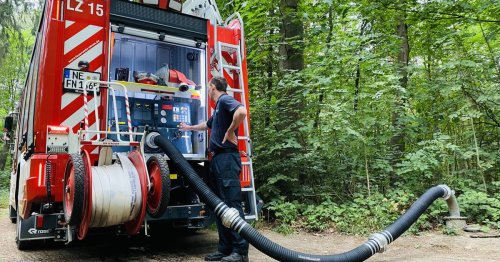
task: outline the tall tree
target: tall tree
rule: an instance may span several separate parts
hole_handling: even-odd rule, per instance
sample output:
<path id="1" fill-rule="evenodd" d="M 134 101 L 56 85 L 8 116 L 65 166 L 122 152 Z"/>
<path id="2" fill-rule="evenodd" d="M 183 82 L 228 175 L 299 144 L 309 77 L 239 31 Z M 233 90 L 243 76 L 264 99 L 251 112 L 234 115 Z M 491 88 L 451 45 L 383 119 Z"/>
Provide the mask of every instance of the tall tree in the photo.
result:
<path id="1" fill-rule="evenodd" d="M 393 149 L 392 163 L 395 170 L 399 164 L 404 153 L 405 148 L 404 133 L 405 124 L 403 123 L 404 119 L 406 98 L 405 97 L 408 85 L 408 69 L 407 71 L 410 55 L 410 49 L 408 35 L 408 26 L 406 22 L 406 0 L 401 0 L 400 5 L 402 10 L 398 12 L 397 19 L 396 35 L 399 40 L 400 44 L 399 50 L 396 62 L 396 65 L 399 77 L 399 85 L 395 93 L 395 105 L 392 114 L 392 125 L 394 133 L 391 139 L 391 145 Z M 391 184 L 396 183 L 396 177 L 394 174 L 391 178 Z"/>

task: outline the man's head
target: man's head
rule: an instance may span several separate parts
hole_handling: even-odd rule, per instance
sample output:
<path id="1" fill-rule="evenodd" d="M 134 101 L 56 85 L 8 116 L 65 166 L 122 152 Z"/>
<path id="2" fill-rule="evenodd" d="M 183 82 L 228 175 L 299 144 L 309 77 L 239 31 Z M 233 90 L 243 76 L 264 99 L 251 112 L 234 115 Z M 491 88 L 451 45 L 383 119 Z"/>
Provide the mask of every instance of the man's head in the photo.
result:
<path id="1" fill-rule="evenodd" d="M 209 95 L 213 100 L 216 96 L 217 97 L 216 95 L 221 93 L 225 93 L 227 89 L 227 82 L 224 78 L 219 76 L 215 76 L 210 80 L 208 89 Z"/>

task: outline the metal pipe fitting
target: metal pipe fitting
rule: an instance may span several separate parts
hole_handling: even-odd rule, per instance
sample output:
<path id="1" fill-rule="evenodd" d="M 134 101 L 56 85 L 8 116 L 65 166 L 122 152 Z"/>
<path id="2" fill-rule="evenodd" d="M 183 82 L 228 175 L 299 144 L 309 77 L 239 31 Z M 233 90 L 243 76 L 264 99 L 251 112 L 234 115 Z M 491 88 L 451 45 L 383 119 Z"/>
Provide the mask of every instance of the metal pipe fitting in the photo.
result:
<path id="1" fill-rule="evenodd" d="M 375 247 L 373 247 L 375 251 L 374 253 L 377 252 L 382 253 L 386 251 L 387 249 L 387 245 L 389 244 L 389 240 L 386 235 L 385 235 L 381 233 L 374 233 L 369 237 L 369 241 L 375 242 Z M 369 243 L 370 248 L 372 248 Z"/>
<path id="2" fill-rule="evenodd" d="M 221 220 L 223 225 L 228 228 L 231 228 L 231 226 L 236 219 L 237 218 L 239 217 L 239 213 L 237 209 L 233 208 L 228 208 L 230 209 L 226 209 L 221 216 Z"/>
<path id="3" fill-rule="evenodd" d="M 150 148 L 154 149 L 158 148 L 158 147 L 154 141 L 157 136 L 160 136 L 160 134 L 156 132 L 152 132 L 148 134 L 147 133 L 145 140 L 146 145 Z"/>
<path id="4" fill-rule="evenodd" d="M 438 185 L 438 187 L 440 187 L 445 191 L 443 197 L 444 200 L 448 200 L 453 194 L 454 196 L 454 194 L 453 190 L 446 185 Z"/>

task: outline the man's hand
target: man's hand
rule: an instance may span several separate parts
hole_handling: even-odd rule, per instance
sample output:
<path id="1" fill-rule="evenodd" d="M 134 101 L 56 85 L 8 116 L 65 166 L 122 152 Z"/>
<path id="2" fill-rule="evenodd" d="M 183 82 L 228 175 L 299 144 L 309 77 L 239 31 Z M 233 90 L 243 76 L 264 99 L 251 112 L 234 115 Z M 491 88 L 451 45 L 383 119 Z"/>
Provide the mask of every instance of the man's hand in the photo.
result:
<path id="1" fill-rule="evenodd" d="M 182 122 L 179 124 L 179 130 L 182 131 L 187 131 L 191 129 L 191 126 L 186 124 Z"/>
<path id="2" fill-rule="evenodd" d="M 238 145 L 237 138 L 237 136 L 233 133 L 235 132 L 226 132 L 223 140 L 222 143 L 223 144 L 227 141 L 228 141 L 236 145 Z"/>

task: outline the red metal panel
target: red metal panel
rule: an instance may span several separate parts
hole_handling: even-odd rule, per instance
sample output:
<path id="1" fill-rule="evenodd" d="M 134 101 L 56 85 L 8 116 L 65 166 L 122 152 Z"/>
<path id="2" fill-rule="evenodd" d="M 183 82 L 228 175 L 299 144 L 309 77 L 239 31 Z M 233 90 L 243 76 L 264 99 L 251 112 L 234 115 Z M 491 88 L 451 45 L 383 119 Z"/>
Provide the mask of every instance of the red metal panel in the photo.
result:
<path id="1" fill-rule="evenodd" d="M 35 146 L 35 152 L 45 152 L 46 136 L 47 125 L 58 125 L 57 120 L 57 114 L 53 113 L 59 111 L 57 105 L 60 97 L 62 78 L 62 74 L 59 70 L 61 66 L 61 55 L 58 54 L 62 48 L 62 38 L 63 22 L 54 19 L 57 15 L 54 9 L 54 3 L 59 1 L 46 1 L 46 14 L 51 14 L 53 17 L 46 16 L 42 25 L 42 31 L 41 48 L 38 69 L 38 77 L 35 107 L 34 124 Z"/>
<path id="2" fill-rule="evenodd" d="M 104 40 L 104 53 L 103 51 L 104 61 L 102 73 L 102 80 L 109 80 L 108 70 L 112 57 L 112 48 L 115 46 L 111 46 L 111 50 L 108 49 L 108 46 L 113 45 L 110 32 L 111 32 L 110 27 L 110 13 L 108 10 L 105 14 L 104 35 L 105 33 Z M 107 121 L 106 122 L 107 114 L 106 116 L 107 111 L 108 99 L 108 90 L 104 88 L 101 92 L 101 99 L 100 116 L 101 122 L 99 123 L 102 131 L 106 131 Z M 109 6 L 109 4 L 106 5 Z M 98 160 L 98 155 L 97 158 Z"/>
<path id="3" fill-rule="evenodd" d="M 83 107 L 83 99 L 74 95 L 64 94 L 62 88 L 63 68 L 72 68 L 77 69 L 78 60 L 89 60 L 90 66 L 89 71 L 96 71 L 103 72 L 103 79 L 107 79 L 107 63 L 106 59 L 109 27 L 109 14 L 108 7 L 109 1 L 101 0 L 90 0 L 86 1 L 74 0 L 63 1 L 64 5 L 60 5 L 61 1 L 55 1 L 47 1 L 46 13 L 51 15 L 51 19 L 46 19 L 42 27 L 43 34 L 41 56 L 38 73 L 39 77 L 36 101 L 35 120 L 36 147 L 35 152 L 45 152 L 46 130 L 46 125 L 66 125 L 71 122 L 73 131 L 79 124 L 78 118 L 83 121 L 83 113 L 74 114 Z M 56 19 L 64 16 L 64 21 Z M 101 119 L 103 110 L 99 110 Z M 100 105 L 106 105 L 104 100 Z M 56 115 L 52 112 L 61 112 Z M 102 97 L 106 97 L 104 92 Z"/>
<path id="4" fill-rule="evenodd" d="M 28 190 L 25 191 L 25 200 L 29 203 L 45 201 L 48 201 L 47 196 L 47 191 L 46 182 L 47 178 L 45 172 L 46 164 L 47 159 L 52 163 L 51 180 L 51 189 L 52 201 L 61 202 L 63 195 L 63 181 L 65 168 L 68 155 L 55 155 L 37 154 L 32 156 L 30 168 L 30 176 L 25 183 Z"/>
<path id="5" fill-rule="evenodd" d="M 103 0 L 65 0 L 64 14 L 65 20 L 76 21 L 87 24 L 99 25 L 104 26 L 106 16 L 108 12 L 109 1 Z"/>
<path id="6" fill-rule="evenodd" d="M 159 0 L 159 7 L 163 9 L 167 9 L 169 2 L 168 0 Z"/>
<path id="7" fill-rule="evenodd" d="M 39 169 L 41 164 L 45 178 L 45 161 L 50 160 L 52 164 L 52 190 L 53 201 L 62 202 L 62 182 L 68 155 L 45 155 L 47 125 L 64 125 L 75 131 L 79 129 L 79 123 L 83 118 L 83 109 L 83 99 L 81 95 L 64 93 L 62 88 L 64 67 L 77 69 L 76 65 L 79 60 L 89 58 L 89 71 L 97 71 L 102 72 L 102 79 L 107 79 L 107 65 L 109 26 L 109 1 L 103 0 L 65 0 L 46 1 L 45 11 L 45 18 L 41 27 L 40 42 L 41 50 L 37 73 L 38 77 L 35 106 L 34 126 L 35 138 L 35 154 L 31 158 L 31 165 L 30 176 L 26 182 L 26 194 L 23 201 L 27 201 L 26 206 L 30 206 L 32 202 L 47 201 L 45 181 L 39 175 Z M 97 109 L 102 120 L 106 103 L 106 92 L 104 91 L 101 96 L 103 100 Z M 94 111 L 89 111 L 89 119 L 92 124 L 96 122 Z M 100 127 L 106 128 L 103 121 Z M 97 146 L 90 146 L 91 151 Z M 65 125 L 70 122 L 73 125 Z"/>
<path id="8" fill-rule="evenodd" d="M 63 65 L 61 69 L 61 75 L 64 68 L 78 69 L 77 65 L 79 61 L 85 61 L 89 62 L 89 71 L 101 73 L 101 80 L 108 80 L 108 60 L 109 26 L 109 10 L 108 12 L 109 1 L 101 0 L 90 0 L 80 4 L 81 1 L 72 0 L 66 3 L 65 7 L 64 56 Z M 78 95 L 70 93 L 63 93 L 61 96 L 60 108 L 61 112 L 59 122 L 64 125 L 69 125 L 74 132 L 80 130 L 80 124 L 84 119 L 83 109 L 84 105 L 83 100 L 83 95 Z M 104 115 L 107 102 L 107 92 L 103 90 L 100 97 L 99 105 L 96 109 L 90 100 L 94 97 L 89 94 L 89 112 L 89 126 L 96 125 L 95 110 L 98 112 L 100 121 L 99 124 L 101 130 L 105 130 L 105 120 Z M 96 146 L 86 146 L 85 148 L 91 153 L 96 153 Z M 91 155 L 92 161 L 97 156 Z M 86 19 L 80 19 L 83 15 Z"/>

